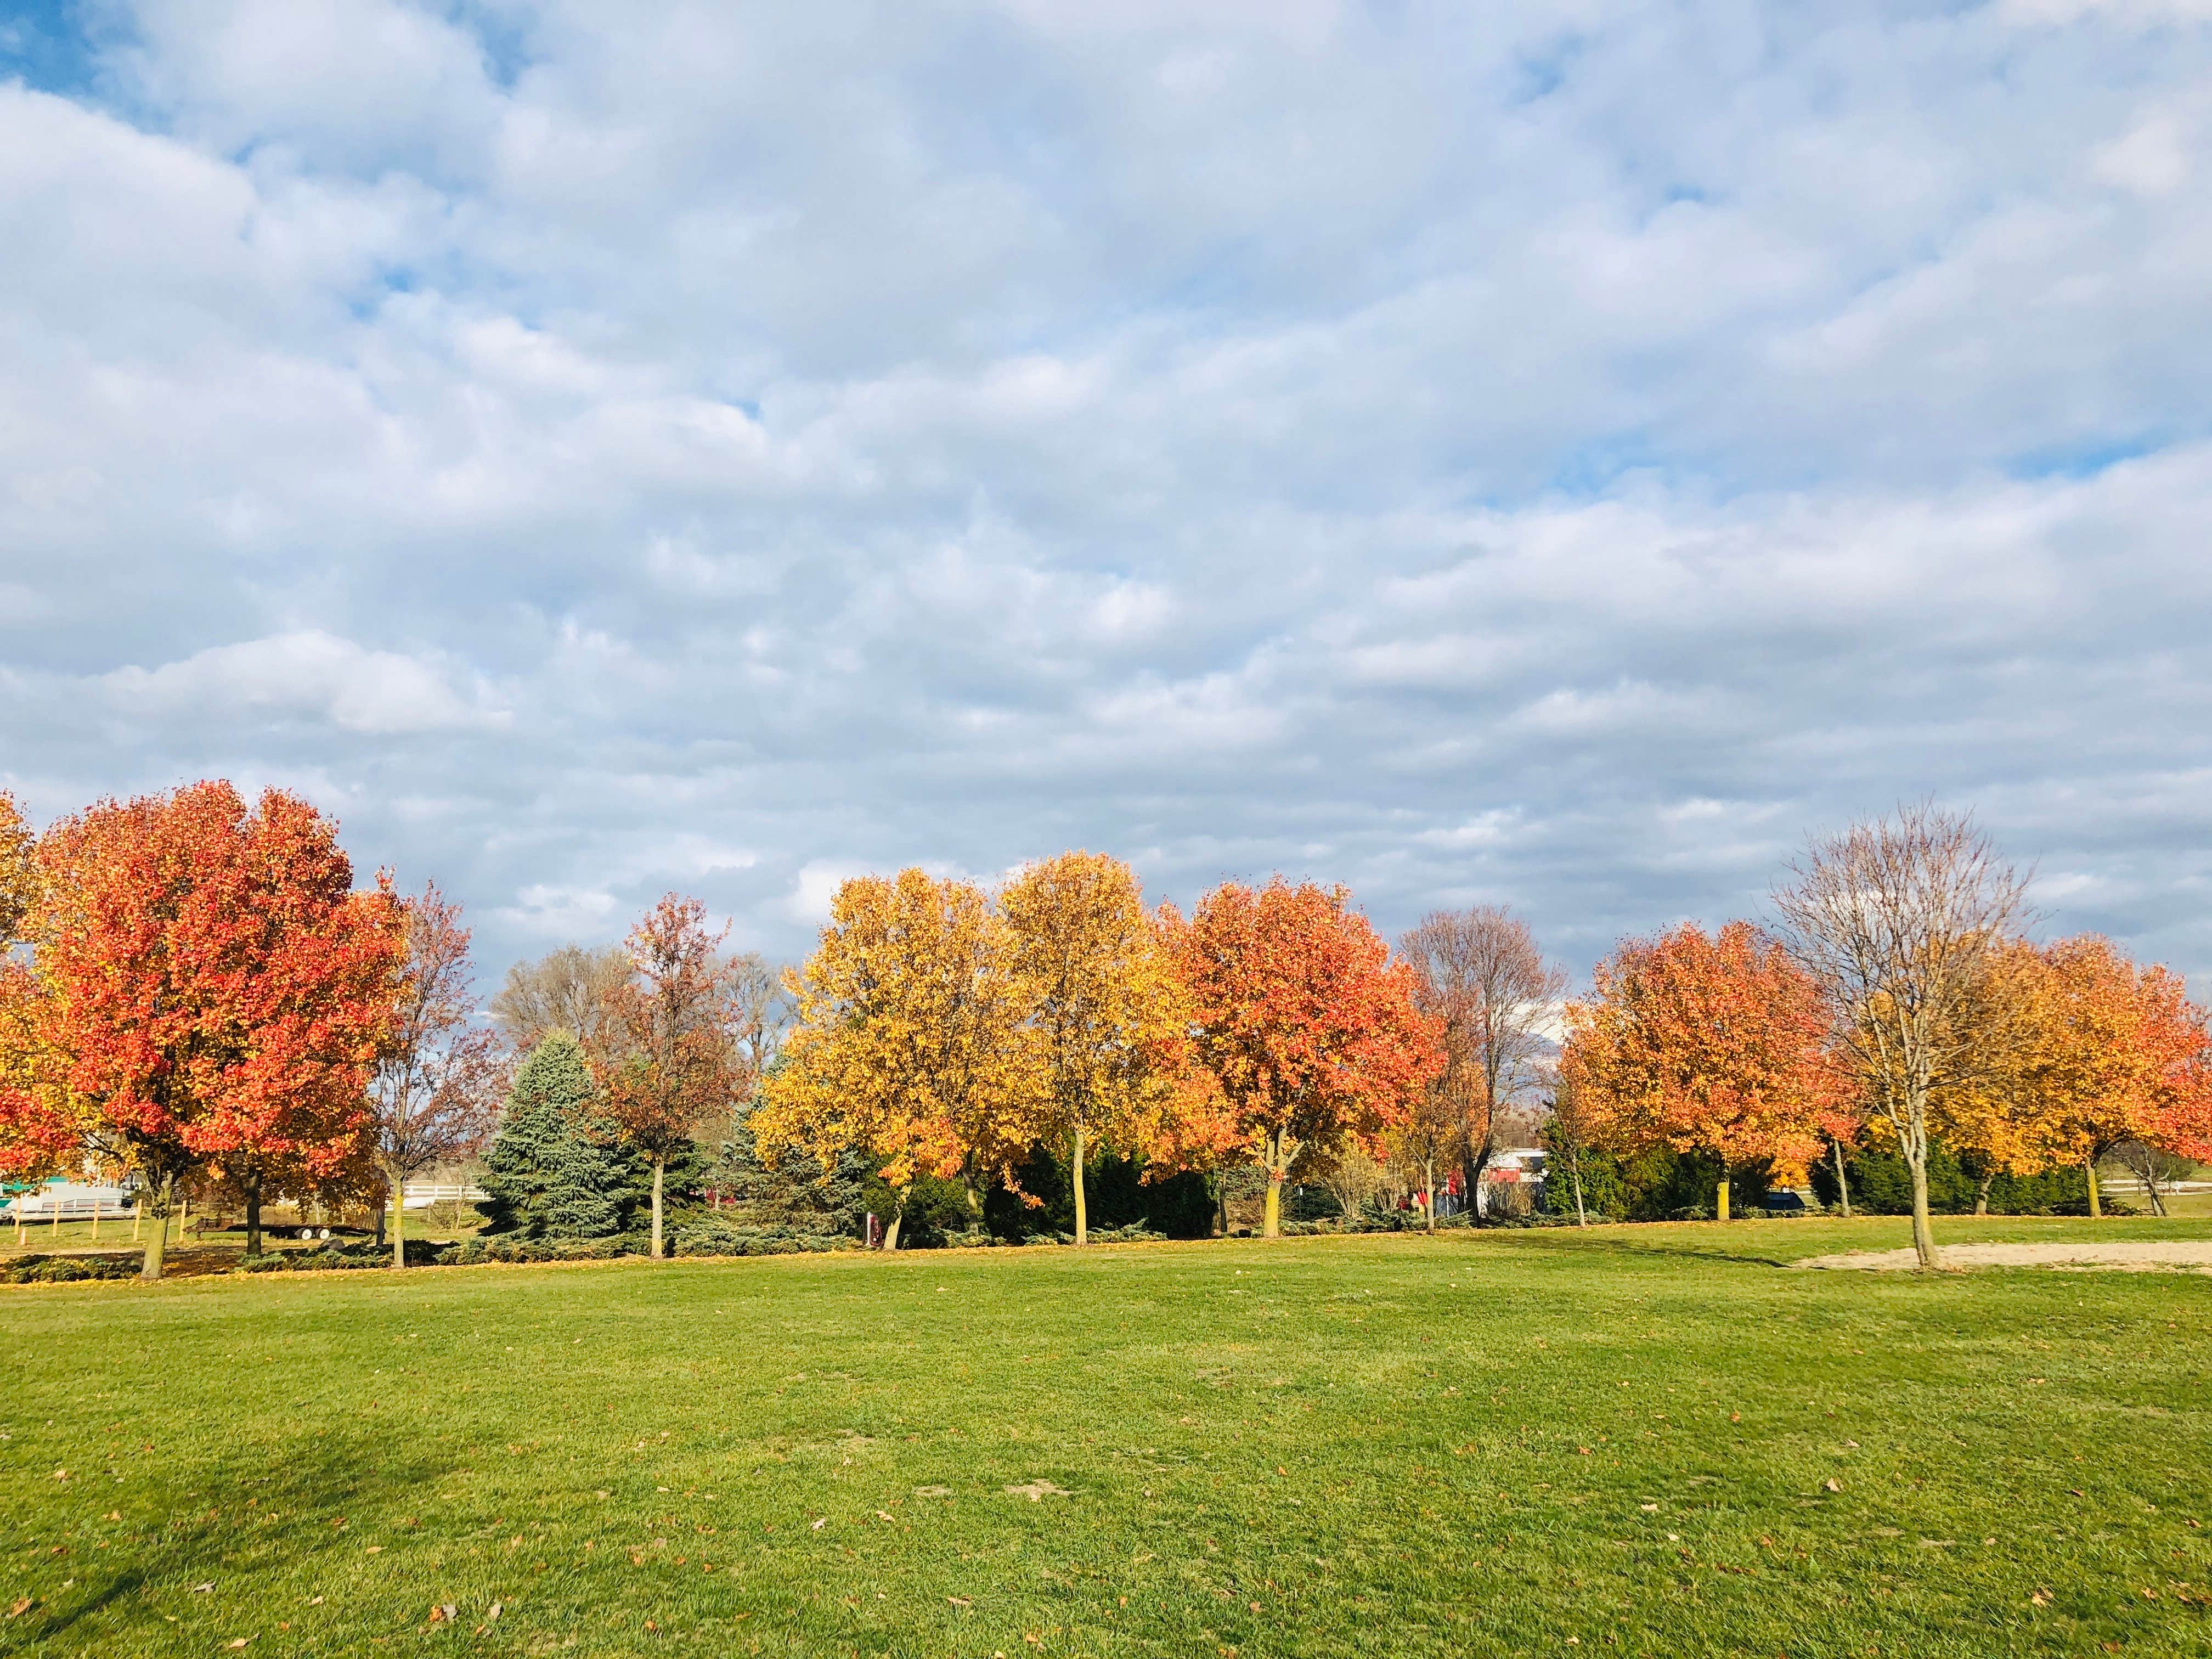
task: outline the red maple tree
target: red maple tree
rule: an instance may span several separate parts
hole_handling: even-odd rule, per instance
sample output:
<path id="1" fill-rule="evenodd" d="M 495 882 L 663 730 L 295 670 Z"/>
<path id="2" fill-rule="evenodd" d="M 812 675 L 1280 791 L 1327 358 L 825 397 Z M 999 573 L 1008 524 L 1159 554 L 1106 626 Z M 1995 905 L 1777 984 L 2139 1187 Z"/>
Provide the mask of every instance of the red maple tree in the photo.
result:
<path id="1" fill-rule="evenodd" d="M 1279 1236 L 1281 1187 L 1295 1170 L 1322 1165 L 1354 1141 L 1375 1150 L 1383 1132 L 1403 1122 L 1415 1097 L 1444 1065 L 1436 1023 L 1416 1010 L 1411 975 L 1351 903 L 1347 890 L 1291 884 L 1278 875 L 1260 890 L 1227 883 L 1203 896 L 1187 921 L 1170 905 L 1160 913 L 1163 933 L 1195 1006 L 1193 1050 L 1218 1085 L 1218 1124 L 1195 1127 L 1193 1140 L 1231 1139 L 1255 1150 L 1267 1176 L 1264 1233 Z"/>
<path id="2" fill-rule="evenodd" d="M 649 1161 L 653 1172 L 651 1218 L 652 1255 L 662 1256 L 665 1171 L 668 1160 L 711 1115 L 734 1104 L 752 1079 L 736 1033 L 743 1014 L 738 998 L 739 969 L 720 949 L 728 930 L 709 931 L 702 902 L 671 893 L 633 929 L 626 943 L 635 976 L 608 991 L 602 1029 L 592 1037 L 591 1060 L 604 1114 Z"/>
<path id="3" fill-rule="evenodd" d="M 94 1152 L 135 1172 L 155 1226 L 147 1242 L 143 1277 L 160 1277 L 167 1221 L 183 1180 L 212 1164 L 267 1160 L 308 1184 L 359 1166 L 368 1117 L 364 1088 L 386 1036 L 401 943 L 398 908 L 386 878 L 360 892 L 332 823 L 297 796 L 270 789 L 251 811 L 228 782 L 204 781 L 166 795 L 102 803 L 52 826 L 38 844 L 41 895 L 27 932 L 35 950 L 37 1043 L 46 1075 L 31 1105 L 49 1131 L 67 1126 Z"/>

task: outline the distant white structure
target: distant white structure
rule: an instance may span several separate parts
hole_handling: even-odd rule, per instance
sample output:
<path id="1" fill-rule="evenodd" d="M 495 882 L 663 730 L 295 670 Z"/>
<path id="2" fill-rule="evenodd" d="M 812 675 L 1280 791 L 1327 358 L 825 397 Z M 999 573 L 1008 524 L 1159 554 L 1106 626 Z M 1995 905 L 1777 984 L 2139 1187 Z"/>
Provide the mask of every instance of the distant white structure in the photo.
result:
<path id="1" fill-rule="evenodd" d="M 1543 1149 L 1534 1147 L 1504 1148 L 1493 1153 L 1475 1193 L 1478 1215 L 1489 1214 L 1492 1191 L 1498 1187 L 1521 1186 L 1528 1188 L 1531 1208 L 1540 1206 L 1547 1154 Z"/>
<path id="2" fill-rule="evenodd" d="M 0 1211 L 8 1220 L 89 1219 L 93 1218 L 128 1217 L 131 1212 L 131 1200 L 119 1186 L 74 1182 L 54 1178 L 37 1190 L 16 1194 Z"/>

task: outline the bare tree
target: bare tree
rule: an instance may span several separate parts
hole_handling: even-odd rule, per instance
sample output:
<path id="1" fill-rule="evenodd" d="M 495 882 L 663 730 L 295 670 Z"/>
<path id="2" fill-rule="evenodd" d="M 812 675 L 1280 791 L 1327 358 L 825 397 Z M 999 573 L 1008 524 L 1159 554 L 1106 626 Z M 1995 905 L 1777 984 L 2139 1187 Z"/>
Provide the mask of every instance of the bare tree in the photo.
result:
<path id="1" fill-rule="evenodd" d="M 2187 1176 L 2191 1164 L 2141 1139 L 2131 1139 L 2119 1143 L 2111 1153 L 2142 1182 L 2153 1214 L 2163 1217 L 2169 1213 L 2160 1190 L 2162 1185 L 2169 1188 Z"/>
<path id="2" fill-rule="evenodd" d="M 1543 1030 L 1567 984 L 1565 973 L 1546 963 L 1527 924 L 1504 907 L 1482 906 L 1460 911 L 1433 911 L 1400 939 L 1400 953 L 1416 972 L 1418 1006 L 1443 1023 L 1447 1066 L 1432 1087 L 1444 1093 L 1459 1121 L 1458 1150 L 1470 1203 L 1489 1160 L 1498 1116 L 1538 1080 L 1549 1047 Z"/>
<path id="3" fill-rule="evenodd" d="M 1931 1102 L 1976 1085 L 1996 1058 L 1985 1039 L 1996 950 L 2026 922 L 2026 876 L 2004 860 L 1968 815 L 1943 811 L 1925 802 L 1901 808 L 1890 818 L 1815 840 L 1771 896 L 1784 945 L 1826 990 L 1838 1015 L 1837 1042 L 1860 1076 L 1868 1107 L 1889 1122 L 1912 1176 L 1914 1245 L 1923 1270 L 1937 1265 L 1928 1208 L 1927 1169 Z"/>
<path id="4" fill-rule="evenodd" d="M 407 955 L 401 974 L 390 1038 L 370 1087 L 375 1162 L 392 1197 L 393 1265 L 404 1267 L 404 1186 L 409 1176 L 476 1151 L 491 1133 L 503 1080 L 497 1034 L 478 1022 L 469 954 L 470 932 L 459 926 L 459 909 L 430 884 L 405 904 Z"/>
<path id="5" fill-rule="evenodd" d="M 633 970 L 629 955 L 620 945 L 588 949 L 568 944 L 542 958 L 510 966 L 502 988 L 491 1000 L 489 1012 L 501 1032 L 517 1052 L 527 1054 L 553 1029 L 567 1030 L 587 1044 L 601 1036 L 609 995 L 629 982 Z"/>
<path id="6" fill-rule="evenodd" d="M 1369 1199 L 1382 1189 L 1386 1175 L 1382 1164 L 1355 1144 L 1346 1147 L 1319 1175 L 1320 1182 L 1339 1202 L 1342 1225 L 1355 1223 Z"/>
<path id="7" fill-rule="evenodd" d="M 1547 1181 L 1563 1169 L 1569 1176 L 1574 1194 L 1577 1226 L 1588 1227 L 1582 1176 L 1583 1157 L 1593 1140 L 1595 1128 L 1586 1103 L 1572 1079 L 1554 1067 L 1550 1080 L 1552 1088 L 1551 1113 L 1543 1134 L 1547 1158 Z"/>

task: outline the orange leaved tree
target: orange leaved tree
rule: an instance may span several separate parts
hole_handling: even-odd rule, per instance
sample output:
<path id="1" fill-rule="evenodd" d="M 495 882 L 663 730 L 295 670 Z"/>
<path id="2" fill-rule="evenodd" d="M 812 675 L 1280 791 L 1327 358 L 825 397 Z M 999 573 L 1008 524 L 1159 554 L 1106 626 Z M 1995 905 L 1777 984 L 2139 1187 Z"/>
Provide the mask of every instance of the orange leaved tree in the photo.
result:
<path id="1" fill-rule="evenodd" d="M 1782 951 L 1747 922 L 1735 921 L 1711 937 L 1689 922 L 1655 939 L 1626 941 L 1595 970 L 1593 996 L 1569 1007 L 1562 1079 L 1595 1124 L 1601 1143 L 1622 1152 L 1658 1146 L 1711 1156 L 1722 1164 L 1716 1213 L 1729 1216 L 1729 1170 L 1754 1162 L 1804 1164 L 1820 1152 L 1820 1127 L 1848 1090 L 1848 1077 L 1826 1045 L 1832 1021 L 1818 988 Z"/>
<path id="2" fill-rule="evenodd" d="M 707 1119 L 734 1104 L 751 1081 L 733 1030 L 738 1018 L 736 966 L 720 950 L 727 930 L 710 931 L 701 901 L 671 893 L 634 928 L 625 942 L 634 975 L 605 991 L 602 1025 L 591 1040 L 590 1053 L 602 1113 L 649 1162 L 653 1170 L 650 1251 L 656 1259 L 663 1255 L 664 1175 L 668 1159 Z"/>
<path id="3" fill-rule="evenodd" d="M 1351 903 L 1347 889 L 1291 884 L 1278 875 L 1260 889 L 1226 883 L 1202 896 L 1187 921 L 1171 905 L 1160 911 L 1163 931 L 1191 999 L 1194 1054 L 1218 1082 L 1221 1109 L 1243 1144 L 1254 1149 L 1267 1176 L 1264 1235 L 1279 1237 L 1281 1186 L 1297 1167 L 1323 1164 L 1354 1141 L 1372 1150 L 1385 1131 L 1404 1123 L 1413 1101 L 1444 1064 L 1436 1024 L 1414 1007 L 1413 977 Z"/>
<path id="4" fill-rule="evenodd" d="M 386 880 L 360 892 L 331 822 L 300 798 L 270 789 L 251 811 L 228 782 L 203 782 L 165 795 L 101 804 L 52 826 L 39 843 L 40 894 L 28 929 L 42 994 L 36 1004 L 52 1110 L 72 1116 L 93 1152 L 136 1172 L 154 1228 L 147 1240 L 143 1276 L 160 1277 L 167 1219 L 184 1178 L 213 1163 L 266 1157 L 311 1183 L 359 1164 L 368 1118 L 364 1090 L 390 1024 L 394 969 L 403 948 L 398 905 Z"/>
<path id="5" fill-rule="evenodd" d="M 1990 1115 L 1999 1116 L 2002 1133 L 2039 1167 L 2070 1160 L 2085 1167 L 2093 1214 L 2102 1212 L 2094 1165 L 2107 1152 L 2124 1142 L 2136 1142 L 2186 1158 L 2212 1158 L 2212 1041 L 2208 1041 L 2205 1011 L 2189 1001 L 2181 979 L 2160 966 L 2137 967 L 2101 937 L 2081 935 L 2040 947 L 2014 946 L 2003 957 L 2009 979 L 2020 987 L 2010 1002 L 2011 1030 L 1994 1093 L 2003 1097 L 2002 1114 L 1976 1113 L 1960 1127 L 1978 1132 Z"/>

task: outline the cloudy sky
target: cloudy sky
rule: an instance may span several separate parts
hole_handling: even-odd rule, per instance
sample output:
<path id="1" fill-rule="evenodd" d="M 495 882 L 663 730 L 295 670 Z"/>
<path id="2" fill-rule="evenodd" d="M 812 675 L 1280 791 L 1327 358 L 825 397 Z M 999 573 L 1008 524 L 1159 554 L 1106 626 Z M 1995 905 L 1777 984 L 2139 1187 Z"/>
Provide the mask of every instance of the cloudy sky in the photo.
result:
<path id="1" fill-rule="evenodd" d="M 1752 911 L 1805 833 L 1923 795 L 1972 809 L 2039 878 L 2051 929 L 2099 928 L 2212 981 L 2212 0 L 1997 0 L 1984 5 L 1573 0 L 1541 7 L 1283 0 L 719 4 L 636 0 L 0 0 L 0 779 L 39 817 L 211 774 L 298 788 L 339 815 L 358 862 L 439 880 L 474 916 L 486 970 L 568 939 L 609 939 L 664 889 L 696 890 L 758 949 L 800 952 L 840 876 L 912 862 L 986 875 L 1075 844 L 1131 858 L 1161 897 L 1271 870 L 1346 881 L 1390 930 L 1443 903 L 1512 902 L 1577 973 L 1623 933 Z"/>

